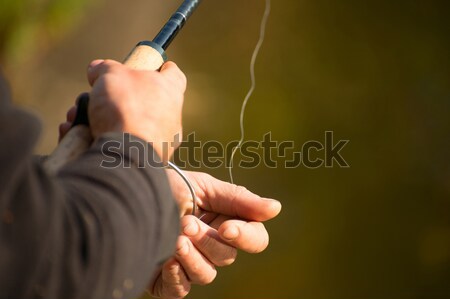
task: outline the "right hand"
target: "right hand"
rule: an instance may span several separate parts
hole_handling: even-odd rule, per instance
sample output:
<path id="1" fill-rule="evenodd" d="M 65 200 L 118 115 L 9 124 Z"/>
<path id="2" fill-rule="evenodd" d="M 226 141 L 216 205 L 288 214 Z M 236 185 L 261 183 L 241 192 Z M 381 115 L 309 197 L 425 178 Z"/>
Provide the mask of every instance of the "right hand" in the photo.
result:
<path id="1" fill-rule="evenodd" d="M 184 95 L 186 88 L 186 77 L 174 62 L 168 62 L 163 65 L 160 71 L 150 71 L 134 70 L 118 62 L 111 60 L 96 60 L 90 63 L 87 74 L 89 82 L 92 87 L 88 111 L 91 131 L 94 138 L 108 132 L 126 132 L 141 138 L 151 143 L 155 151 L 164 161 L 168 161 L 176 148 L 180 144 L 173 144 L 175 137 L 181 138 L 182 134 L 181 118 Z M 163 144 L 167 145 L 168 150 L 164 150 Z"/>

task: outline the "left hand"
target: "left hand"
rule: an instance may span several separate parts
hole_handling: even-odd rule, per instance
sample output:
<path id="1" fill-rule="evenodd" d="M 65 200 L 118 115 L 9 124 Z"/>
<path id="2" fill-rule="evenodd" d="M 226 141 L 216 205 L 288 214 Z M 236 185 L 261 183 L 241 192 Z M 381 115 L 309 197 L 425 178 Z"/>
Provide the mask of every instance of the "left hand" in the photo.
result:
<path id="1" fill-rule="evenodd" d="M 168 299 L 185 297 L 189 293 L 191 284 L 198 284 L 203 285 L 211 283 L 217 274 L 215 266 L 226 266 L 231 264 L 235 261 L 238 249 L 251 253 L 259 253 L 267 247 L 269 242 L 269 236 L 262 222 L 274 218 L 281 211 L 281 205 L 278 201 L 260 197 L 241 187 L 218 180 L 207 174 L 196 172 L 185 172 L 196 190 L 198 205 L 203 211 L 200 216 L 201 220 L 191 215 L 183 216 L 181 220 L 182 232 L 178 239 L 176 255 L 165 263 L 159 275 L 149 289 L 152 295 Z M 191 196 L 185 182 L 172 170 L 167 171 L 172 190 L 181 208 L 182 207 L 192 205 Z"/>

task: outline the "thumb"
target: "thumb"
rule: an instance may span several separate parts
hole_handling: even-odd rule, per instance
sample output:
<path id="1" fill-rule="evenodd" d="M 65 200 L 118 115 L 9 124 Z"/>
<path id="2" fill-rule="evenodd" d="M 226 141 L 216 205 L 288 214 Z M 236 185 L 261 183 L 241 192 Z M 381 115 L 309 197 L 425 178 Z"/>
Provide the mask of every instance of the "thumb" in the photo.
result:
<path id="1" fill-rule="evenodd" d="M 277 216 L 280 212 L 282 207 L 279 201 L 272 199 L 260 197 L 241 186 L 234 185 L 227 182 L 221 181 L 209 175 L 200 173 L 189 172 L 197 185 L 202 187 L 203 194 L 198 198 L 200 206 L 206 210 L 225 215 L 255 221 L 267 221 Z"/>

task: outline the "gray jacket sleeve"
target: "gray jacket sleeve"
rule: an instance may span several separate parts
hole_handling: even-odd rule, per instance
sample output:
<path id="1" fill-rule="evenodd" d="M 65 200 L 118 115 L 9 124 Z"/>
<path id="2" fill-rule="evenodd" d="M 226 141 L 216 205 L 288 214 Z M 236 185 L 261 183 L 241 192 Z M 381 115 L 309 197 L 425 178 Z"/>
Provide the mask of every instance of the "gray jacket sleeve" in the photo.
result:
<path id="1" fill-rule="evenodd" d="M 57 176 L 49 176 L 38 161 L 31 156 L 40 132 L 40 125 L 35 117 L 8 104 L 3 91 L 0 101 L 0 298 L 134 298 L 140 295 L 162 262 L 172 255 L 179 228 L 179 217 L 176 203 L 173 199 L 164 170 L 143 165 L 135 151 L 122 141 L 122 134 L 107 134 L 98 139 L 86 153 L 68 165 Z M 112 141 L 120 145 L 115 152 L 128 167 L 100 167 L 104 157 L 102 146 Z M 134 141 L 144 142 L 132 136 Z"/>

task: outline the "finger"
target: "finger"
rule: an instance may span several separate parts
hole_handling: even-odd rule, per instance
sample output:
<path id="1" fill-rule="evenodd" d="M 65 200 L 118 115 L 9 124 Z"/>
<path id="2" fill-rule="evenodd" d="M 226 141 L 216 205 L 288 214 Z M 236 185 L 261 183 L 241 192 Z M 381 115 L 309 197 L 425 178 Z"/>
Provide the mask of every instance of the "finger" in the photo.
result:
<path id="1" fill-rule="evenodd" d="M 184 92 L 186 90 L 187 80 L 186 76 L 185 75 L 174 62 L 170 61 L 168 61 L 162 65 L 161 70 L 160 68 L 160 73 L 168 78 L 170 78 L 173 84 L 179 88 Z"/>
<path id="2" fill-rule="evenodd" d="M 72 123 L 70 122 L 66 122 L 59 125 L 59 136 L 58 141 L 60 142 L 64 137 L 70 129 L 72 125 Z"/>
<path id="3" fill-rule="evenodd" d="M 217 275 L 217 272 L 213 264 L 197 250 L 188 237 L 181 235 L 183 236 L 179 236 L 177 243 L 176 259 L 182 266 L 191 282 L 196 284 L 205 285 L 211 283 Z"/>
<path id="4" fill-rule="evenodd" d="M 198 186 L 200 186 L 204 194 L 199 194 L 199 204 L 203 209 L 217 213 L 249 220 L 260 221 L 266 221 L 273 218 L 279 214 L 281 210 L 281 203 L 276 200 L 261 197 L 251 192 L 244 187 L 221 181 L 207 174 L 197 174 L 192 176 L 197 182 Z"/>
<path id="5" fill-rule="evenodd" d="M 66 115 L 66 118 L 67 122 L 73 123 L 75 119 L 77 111 L 77 107 L 76 106 L 72 106 L 74 107 L 71 107 L 68 111 Z"/>
<path id="6" fill-rule="evenodd" d="M 160 274 L 157 279 L 154 285 L 152 294 L 157 297 L 161 297 L 167 299 L 174 299 L 183 298 L 188 295 L 191 288 L 191 284 L 188 279 L 183 269 L 179 263 L 175 259 L 171 259 L 164 264 Z"/>
<path id="7" fill-rule="evenodd" d="M 88 67 L 87 74 L 88 80 L 90 85 L 93 86 L 95 82 L 100 76 L 108 71 L 113 67 L 118 65 L 122 65 L 122 64 L 116 61 L 112 60 L 95 60 L 90 63 Z"/>
<path id="8" fill-rule="evenodd" d="M 263 251 L 267 246 L 269 242 L 269 238 L 268 233 L 262 223 L 258 224 L 254 221 L 250 226 L 248 222 L 241 220 L 237 220 L 225 215 L 219 215 L 208 224 L 211 228 L 217 229 L 220 237 L 229 244 L 231 244 L 237 248 L 248 252 L 255 253 Z M 228 232 L 224 232 L 228 229 Z M 237 225 L 237 227 L 232 227 Z"/>
<path id="9" fill-rule="evenodd" d="M 184 235 L 187 236 L 200 253 L 204 255 L 210 262 L 217 266 L 226 266 L 231 264 L 236 260 L 237 252 L 236 248 L 225 243 L 219 236 L 217 231 L 195 217 L 193 216 L 186 216 L 181 219 L 181 225 Z"/>
<path id="10" fill-rule="evenodd" d="M 257 253 L 263 251 L 268 246 L 269 240 L 269 236 L 263 224 L 255 222 L 250 223 L 240 220 L 236 220 L 228 216 L 222 215 L 217 215 L 208 225 L 213 228 L 218 230 L 219 236 L 227 243 L 239 249 L 252 253 Z M 229 230 L 225 232 L 228 228 Z"/>
<path id="11" fill-rule="evenodd" d="M 262 222 L 248 222 L 240 220 L 227 220 L 219 227 L 218 232 L 220 237 L 229 244 L 249 253 L 257 253 L 261 252 L 266 249 L 269 243 L 269 236 Z"/>
<path id="12" fill-rule="evenodd" d="M 206 222 L 204 223 L 208 223 L 209 226 L 214 229 L 217 230 L 219 229 L 220 225 L 226 221 L 230 220 L 231 219 L 235 219 L 229 216 L 222 215 L 218 215 L 215 217 L 209 222 L 204 221 Z M 199 218 L 203 221 L 205 219 L 203 218 Z"/>

